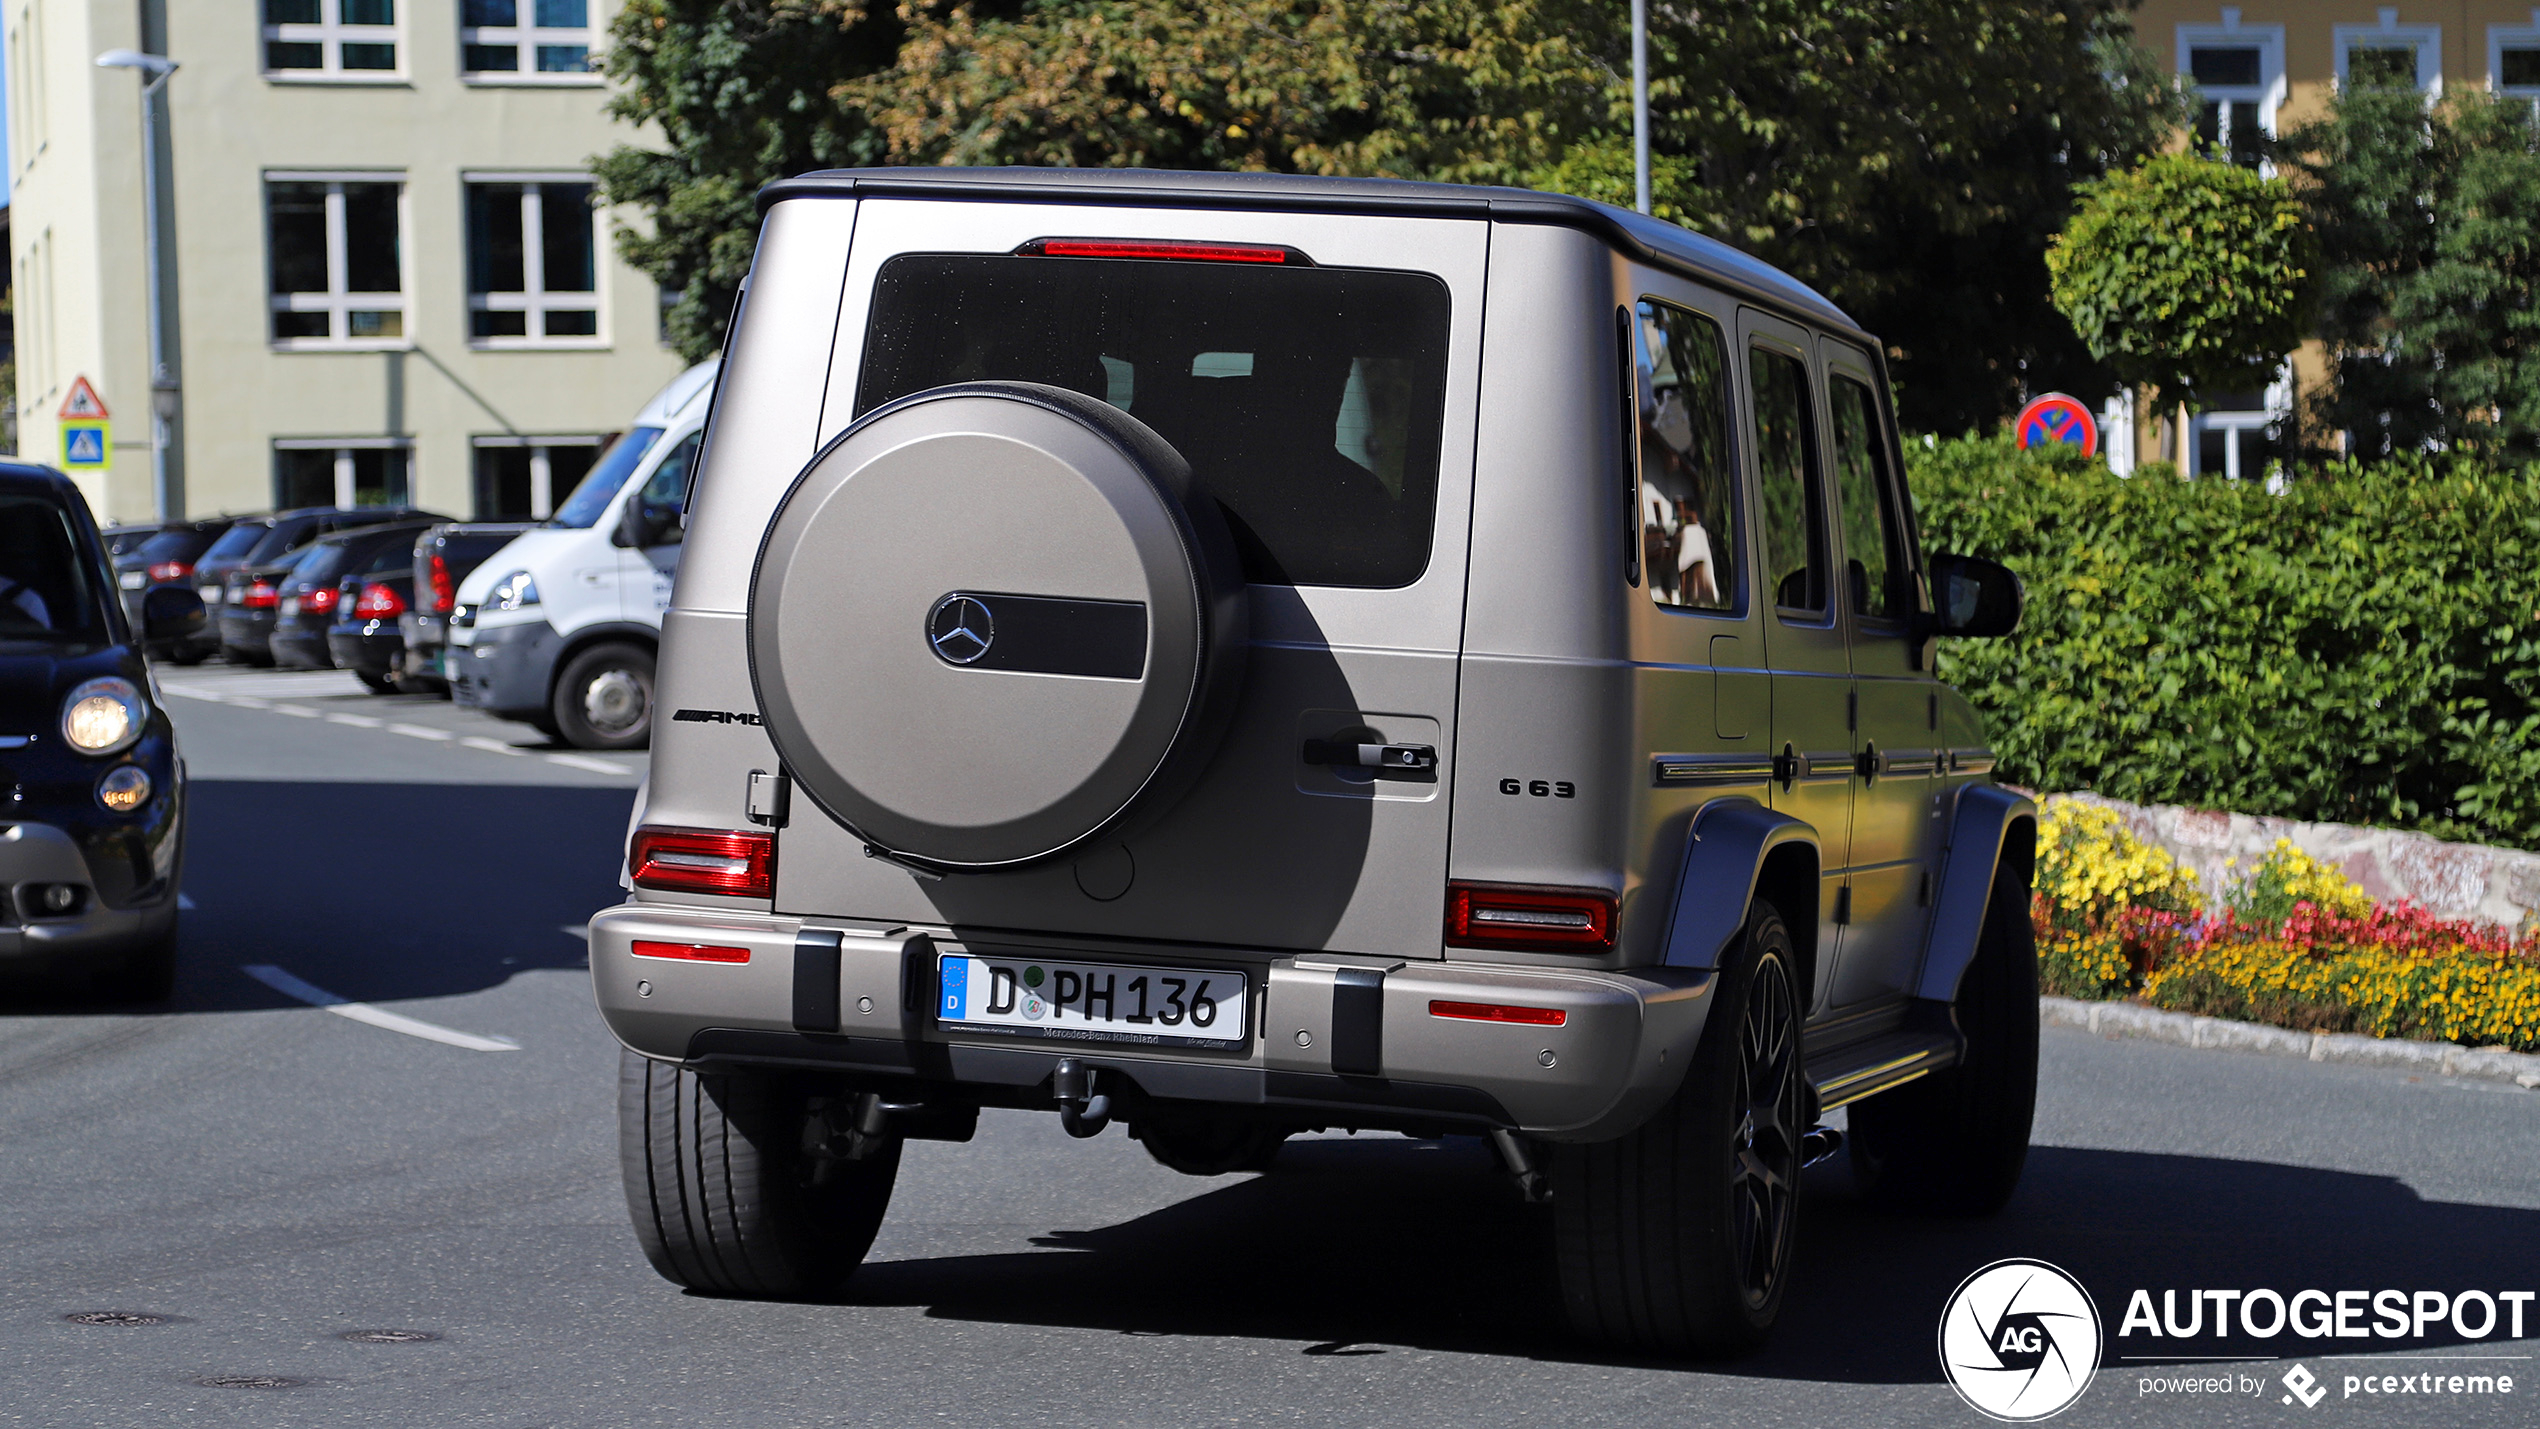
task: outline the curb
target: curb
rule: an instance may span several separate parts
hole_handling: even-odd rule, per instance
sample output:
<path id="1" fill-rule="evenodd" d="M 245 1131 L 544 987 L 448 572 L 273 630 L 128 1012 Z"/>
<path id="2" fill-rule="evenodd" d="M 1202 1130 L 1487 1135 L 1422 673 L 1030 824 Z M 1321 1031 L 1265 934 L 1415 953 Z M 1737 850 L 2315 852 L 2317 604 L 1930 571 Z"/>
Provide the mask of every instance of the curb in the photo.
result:
<path id="1" fill-rule="evenodd" d="M 2397 1068 L 2517 1084 L 2526 1089 L 2540 1089 L 2540 1055 L 2474 1049 L 2448 1043 L 2388 1039 L 2354 1034 L 2304 1033 L 2264 1025 L 2164 1011 L 2121 1002 L 2093 1002 L 2044 995 L 2039 1002 L 2043 1025 L 2077 1027 L 2104 1036 L 2141 1038 L 2192 1047 L 2299 1057 L 2310 1061 Z"/>

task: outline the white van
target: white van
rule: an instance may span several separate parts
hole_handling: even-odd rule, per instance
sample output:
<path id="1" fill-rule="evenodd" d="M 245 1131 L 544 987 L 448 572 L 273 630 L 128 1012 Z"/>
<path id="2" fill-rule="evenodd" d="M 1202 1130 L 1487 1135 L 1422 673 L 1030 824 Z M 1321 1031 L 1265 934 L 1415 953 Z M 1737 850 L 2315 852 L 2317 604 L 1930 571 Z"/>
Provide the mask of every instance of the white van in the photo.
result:
<path id="1" fill-rule="evenodd" d="M 457 704 L 532 724 L 552 737 L 586 749 L 640 749 L 652 736 L 655 651 L 684 536 L 681 515 L 706 426 L 719 360 L 709 360 L 682 373 L 652 398 L 548 521 L 516 538 L 468 575 L 460 587 L 449 630 L 451 691 Z"/>

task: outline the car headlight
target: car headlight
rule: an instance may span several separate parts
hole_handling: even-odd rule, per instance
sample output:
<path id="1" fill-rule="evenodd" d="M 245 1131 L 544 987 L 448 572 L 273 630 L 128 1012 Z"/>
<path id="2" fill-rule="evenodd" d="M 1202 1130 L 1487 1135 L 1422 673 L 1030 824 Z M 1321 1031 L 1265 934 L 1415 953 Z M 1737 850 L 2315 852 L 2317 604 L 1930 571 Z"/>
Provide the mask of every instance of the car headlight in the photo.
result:
<path id="1" fill-rule="evenodd" d="M 65 701 L 62 716 L 62 734 L 71 747 L 88 755 L 107 755 L 126 749 L 140 738 L 147 720 L 147 708 L 139 691 L 130 681 L 117 677 L 105 677 L 84 682 L 73 689 Z"/>
<path id="2" fill-rule="evenodd" d="M 150 797 L 152 784 L 147 772 L 137 766 L 125 764 L 107 771 L 98 784 L 97 797 L 102 806 L 113 812 L 128 813 L 140 808 Z"/>
<path id="3" fill-rule="evenodd" d="M 519 570 L 506 575 L 492 590 L 484 603 L 485 607 L 497 610 L 516 610 L 540 604 L 540 596 L 531 573 L 525 570 Z"/>

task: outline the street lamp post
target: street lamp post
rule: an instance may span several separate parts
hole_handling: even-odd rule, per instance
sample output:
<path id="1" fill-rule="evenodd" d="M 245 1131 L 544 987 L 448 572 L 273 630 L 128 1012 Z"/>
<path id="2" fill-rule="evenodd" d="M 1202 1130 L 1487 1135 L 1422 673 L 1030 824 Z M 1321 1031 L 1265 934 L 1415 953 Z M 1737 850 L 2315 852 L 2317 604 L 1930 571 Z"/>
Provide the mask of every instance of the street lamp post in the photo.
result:
<path id="1" fill-rule="evenodd" d="M 151 372 L 152 462 L 155 506 L 161 522 L 183 517 L 184 498 L 170 460 L 174 429 L 181 410 L 181 392 L 168 334 L 172 306 L 167 291 L 170 276 L 161 253 L 160 129 L 166 82 L 179 66 L 164 56 L 117 48 L 98 55 L 95 62 L 99 67 L 131 69 L 142 73 L 143 182 L 149 352 Z"/>
<path id="2" fill-rule="evenodd" d="M 1632 0 L 1633 123 L 1636 196 L 1636 210 L 1644 215 L 1652 212 L 1652 197 L 1647 64 L 1647 0 Z"/>

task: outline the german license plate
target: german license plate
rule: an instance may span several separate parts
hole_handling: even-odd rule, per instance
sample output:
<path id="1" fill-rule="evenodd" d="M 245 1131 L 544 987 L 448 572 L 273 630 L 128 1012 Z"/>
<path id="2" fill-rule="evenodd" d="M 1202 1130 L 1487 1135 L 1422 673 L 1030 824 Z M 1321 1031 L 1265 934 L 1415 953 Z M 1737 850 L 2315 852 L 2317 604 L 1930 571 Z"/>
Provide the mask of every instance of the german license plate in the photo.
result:
<path id="1" fill-rule="evenodd" d="M 1240 1042 L 1246 1037 L 1247 979 L 1230 971 L 1046 961 L 991 955 L 947 954 L 939 960 L 938 1020 L 945 1025 L 998 1034 L 1171 1045 L 1220 1045 Z"/>
<path id="2" fill-rule="evenodd" d="M 124 590 L 141 590 L 147 582 L 147 573 L 142 571 L 125 571 L 118 576 L 119 587 Z"/>
<path id="3" fill-rule="evenodd" d="M 301 602 L 297 596 L 285 598 L 280 604 L 279 615 L 286 618 L 297 615 Z"/>

